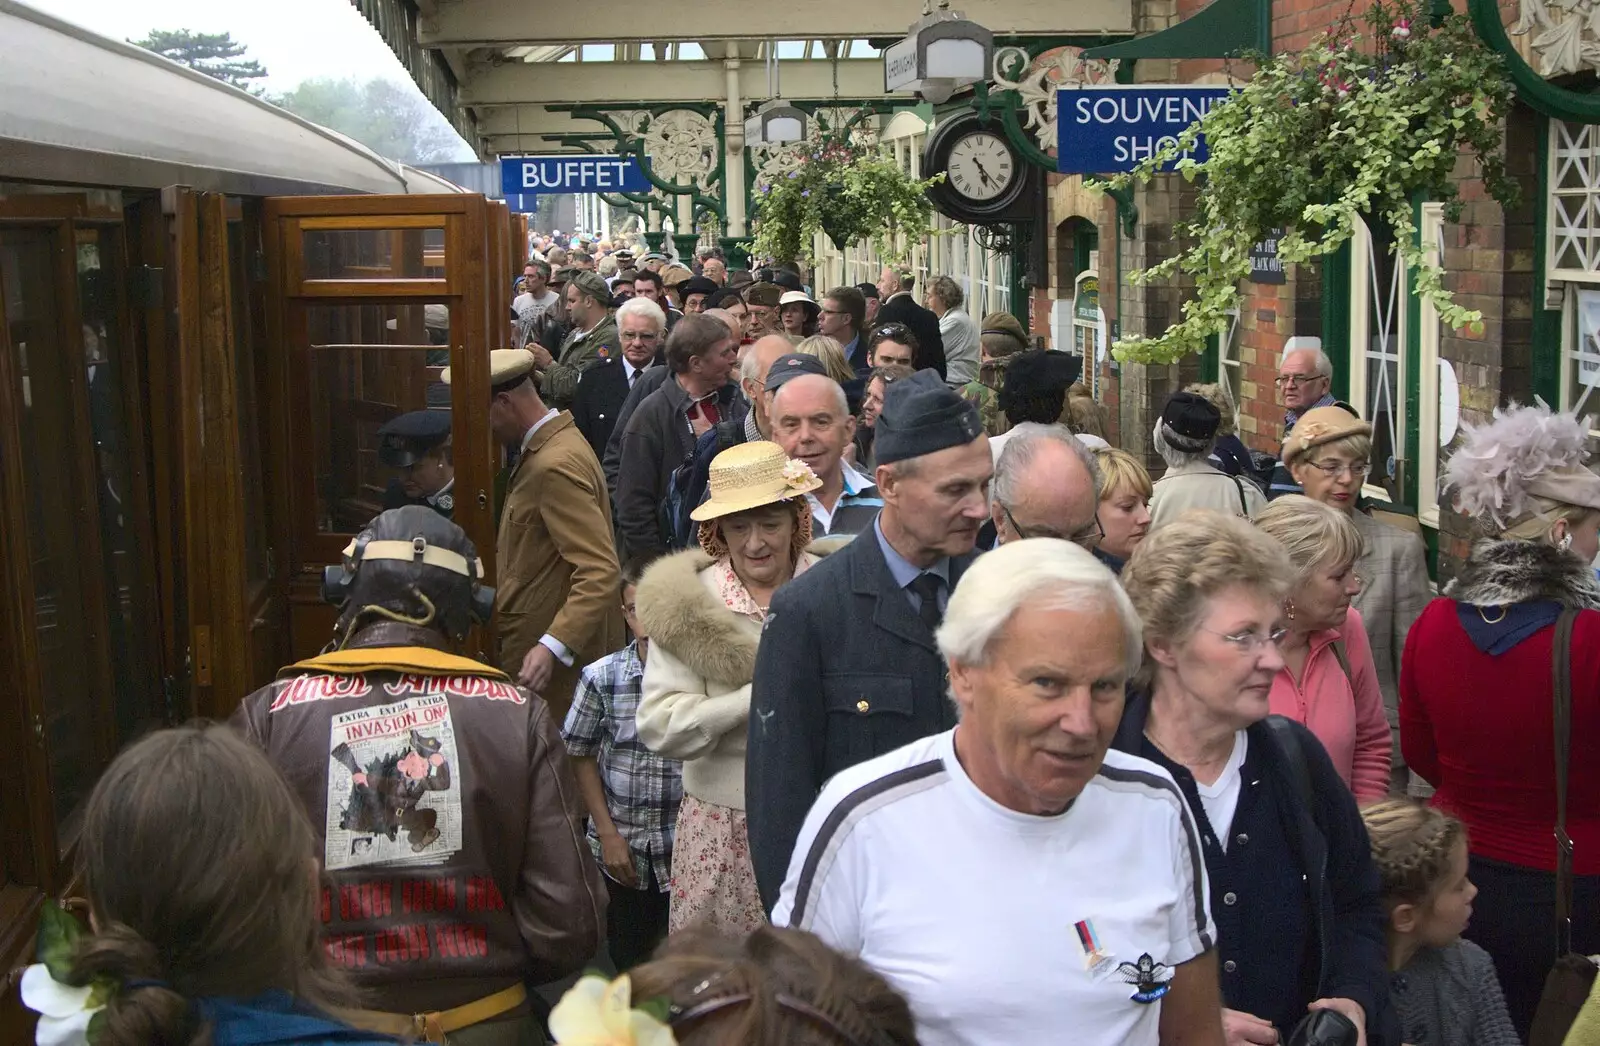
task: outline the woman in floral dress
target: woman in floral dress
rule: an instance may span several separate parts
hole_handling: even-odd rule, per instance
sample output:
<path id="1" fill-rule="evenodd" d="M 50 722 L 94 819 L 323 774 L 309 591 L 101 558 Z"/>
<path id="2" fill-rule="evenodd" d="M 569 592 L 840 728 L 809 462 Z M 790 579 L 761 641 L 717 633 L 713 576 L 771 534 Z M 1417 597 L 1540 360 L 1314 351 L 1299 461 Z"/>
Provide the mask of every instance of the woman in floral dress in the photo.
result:
<path id="1" fill-rule="evenodd" d="M 658 754 L 683 761 L 683 795 L 673 853 L 669 932 L 698 924 L 728 936 L 742 936 L 766 922 L 750 857 L 744 806 L 746 732 L 756 652 L 772 593 L 816 560 L 806 549 L 811 537 L 811 513 L 804 495 L 821 484 L 805 463 L 787 459 L 777 444 L 763 441 L 735 446 L 716 456 L 709 469 L 709 499 L 694 511 L 700 548 L 667 556 L 647 569 L 636 591 L 636 614 L 652 645 L 637 716 L 638 736 Z"/>

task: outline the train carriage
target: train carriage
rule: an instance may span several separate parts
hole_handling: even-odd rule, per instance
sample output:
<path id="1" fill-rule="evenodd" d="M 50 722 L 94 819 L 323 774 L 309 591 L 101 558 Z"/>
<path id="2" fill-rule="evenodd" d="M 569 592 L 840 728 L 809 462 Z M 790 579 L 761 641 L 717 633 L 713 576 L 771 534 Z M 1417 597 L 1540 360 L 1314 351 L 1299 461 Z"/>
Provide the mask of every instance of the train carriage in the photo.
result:
<path id="1" fill-rule="evenodd" d="M 319 574 L 378 507 L 389 477 L 376 458 L 376 428 L 404 410 L 455 408 L 456 519 L 492 561 L 495 451 L 487 426 L 488 350 L 509 341 L 506 279 L 526 230 L 502 205 L 400 164 L 218 81 L 7 0 L 0 3 L 0 383 L 0 673 L 0 735 L 11 748 L 11 768 L 0 787 L 0 972 L 28 962 L 38 907 L 70 894 L 77 815 L 95 779 L 118 748 L 144 729 L 197 716 L 223 716 L 286 660 L 316 652 L 330 632 L 333 612 L 318 600 Z M 9 980 L 0 1007 L 0 1043 L 25 1042 L 28 1025 Z M 437 377 L 445 364 L 459 377 L 447 387 Z"/>

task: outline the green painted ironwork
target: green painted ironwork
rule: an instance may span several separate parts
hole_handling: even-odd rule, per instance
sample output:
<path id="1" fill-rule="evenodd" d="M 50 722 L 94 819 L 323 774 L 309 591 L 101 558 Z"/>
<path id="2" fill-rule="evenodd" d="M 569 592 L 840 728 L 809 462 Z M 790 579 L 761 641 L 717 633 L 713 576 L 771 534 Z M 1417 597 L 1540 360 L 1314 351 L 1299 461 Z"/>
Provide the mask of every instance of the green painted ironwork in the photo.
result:
<path id="1" fill-rule="evenodd" d="M 1084 53 L 1086 58 L 1131 60 L 1143 58 L 1182 59 L 1235 57 L 1249 51 L 1272 53 L 1271 0 L 1216 0 L 1210 5 L 1191 17 L 1156 33 L 1107 45 L 1087 48 Z"/>
<path id="2" fill-rule="evenodd" d="M 1545 290 L 1547 279 L 1547 249 L 1550 176 L 1549 163 L 1549 140 L 1554 131 L 1549 115 L 1538 114 L 1536 131 L 1537 151 L 1537 195 L 1534 228 L 1534 290 L 1532 304 L 1531 382 L 1534 394 L 1553 406 L 1565 406 L 1561 403 L 1562 333 L 1563 314 L 1561 309 L 1545 309 Z"/>
<path id="3" fill-rule="evenodd" d="M 1333 375 L 1331 390 L 1337 399 L 1347 400 L 1349 395 L 1351 361 L 1353 353 L 1350 341 L 1350 295 L 1351 249 L 1348 241 L 1336 251 L 1321 258 L 1321 313 L 1322 349 L 1332 363 Z"/>

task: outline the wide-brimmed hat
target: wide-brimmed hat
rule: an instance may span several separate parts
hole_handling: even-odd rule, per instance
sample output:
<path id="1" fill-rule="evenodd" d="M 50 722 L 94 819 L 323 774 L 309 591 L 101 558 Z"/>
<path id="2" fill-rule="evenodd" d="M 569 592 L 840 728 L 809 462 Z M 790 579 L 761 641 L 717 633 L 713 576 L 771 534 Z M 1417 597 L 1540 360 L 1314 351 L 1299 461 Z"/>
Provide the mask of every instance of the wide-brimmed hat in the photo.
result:
<path id="1" fill-rule="evenodd" d="M 820 314 L 820 305 L 802 291 L 796 290 L 790 290 L 782 294 L 779 303 L 779 309 L 790 304 L 799 303 L 808 306 L 807 313 L 814 317 Z"/>
<path id="2" fill-rule="evenodd" d="M 1285 465 L 1292 465 L 1315 448 L 1349 437 L 1372 436 L 1372 426 L 1361 420 L 1349 406 L 1340 403 L 1308 410 L 1299 417 L 1283 443 L 1282 458 Z"/>
<path id="3" fill-rule="evenodd" d="M 708 479 L 709 498 L 691 512 L 691 519 L 702 522 L 801 496 L 820 487 L 822 482 L 805 462 L 788 458 L 777 444 L 765 440 L 736 445 L 717 455 L 711 462 Z"/>

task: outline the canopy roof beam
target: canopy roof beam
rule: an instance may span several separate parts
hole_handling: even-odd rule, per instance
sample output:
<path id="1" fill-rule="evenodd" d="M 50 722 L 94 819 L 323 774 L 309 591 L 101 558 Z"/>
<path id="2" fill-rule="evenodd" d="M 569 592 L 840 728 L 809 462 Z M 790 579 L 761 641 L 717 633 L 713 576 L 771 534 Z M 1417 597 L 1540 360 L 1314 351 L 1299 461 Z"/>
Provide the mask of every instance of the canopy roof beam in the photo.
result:
<path id="1" fill-rule="evenodd" d="M 649 34 L 641 40 L 792 39 L 902 37 L 921 11 L 919 4 L 865 4 L 857 0 L 808 0 L 804 3 L 751 4 L 746 0 L 698 0 L 692 18 L 640 18 L 635 10 L 613 0 L 582 4 L 531 3 L 526 0 L 454 0 L 419 18 L 418 42 L 427 47 L 466 46 L 504 47 L 556 43 L 617 43 L 619 27 L 635 25 Z M 997 35 L 1032 34 L 1063 35 L 1132 33 L 1134 26 L 1131 0 L 1073 0 L 1071 4 L 1040 3 L 1035 0 L 987 0 L 969 6 L 969 13 Z"/>
<path id="2" fill-rule="evenodd" d="M 511 62 L 479 68 L 460 86 L 459 103 L 476 108 L 499 105 L 576 103 L 581 104 L 641 103 L 650 104 L 687 100 L 701 102 L 727 97 L 727 73 L 721 61 L 664 63 L 646 62 L 573 63 L 567 64 Z M 835 63 L 823 61 L 784 61 L 779 63 L 779 83 L 784 99 L 820 100 L 882 96 L 885 92 L 882 59 L 844 59 Z M 740 98 L 761 102 L 771 96 L 765 64 L 747 61 L 739 67 Z"/>

